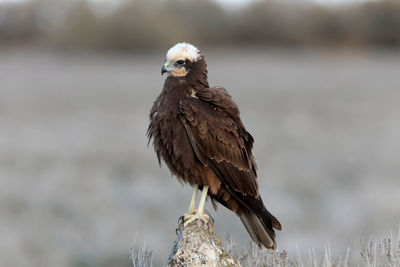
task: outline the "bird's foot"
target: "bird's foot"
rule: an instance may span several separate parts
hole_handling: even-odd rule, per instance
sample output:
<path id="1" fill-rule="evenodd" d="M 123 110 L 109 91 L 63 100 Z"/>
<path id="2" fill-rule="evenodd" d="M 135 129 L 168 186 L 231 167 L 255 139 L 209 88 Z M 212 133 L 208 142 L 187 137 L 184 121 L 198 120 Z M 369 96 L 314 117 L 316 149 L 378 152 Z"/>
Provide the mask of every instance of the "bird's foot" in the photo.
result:
<path id="1" fill-rule="evenodd" d="M 193 209 L 189 211 L 183 215 L 179 217 L 178 222 L 178 224 L 176 230 L 177 234 L 181 229 L 181 226 L 185 227 L 187 224 L 184 222 L 187 220 L 197 212 L 197 209 Z"/>
<path id="2" fill-rule="evenodd" d="M 185 227 L 197 220 L 204 222 L 204 224 L 210 226 L 210 225 L 213 226 L 214 221 L 213 219 L 206 211 L 202 210 L 194 210 L 185 214 L 183 220 L 183 226 Z"/>
<path id="3" fill-rule="evenodd" d="M 194 209 L 181 216 L 178 220 L 178 224 L 176 229 L 176 233 L 178 236 L 180 232 L 186 227 L 197 220 L 202 221 L 203 225 L 207 226 L 208 230 L 214 231 L 214 220 L 212 216 L 206 211 L 199 212 L 199 211 L 200 210 Z"/>

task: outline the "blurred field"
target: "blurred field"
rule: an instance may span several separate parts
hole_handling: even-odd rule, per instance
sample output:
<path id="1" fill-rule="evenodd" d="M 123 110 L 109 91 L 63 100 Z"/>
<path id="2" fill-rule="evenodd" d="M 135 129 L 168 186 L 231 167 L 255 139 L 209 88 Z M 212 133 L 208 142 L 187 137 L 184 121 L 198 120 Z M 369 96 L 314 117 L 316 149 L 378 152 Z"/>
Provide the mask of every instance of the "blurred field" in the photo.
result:
<path id="1" fill-rule="evenodd" d="M 175 235 L 174 230 L 179 216 L 187 210 L 192 189 L 179 185 L 164 166 L 160 170 L 151 147 L 147 148 L 145 133 L 148 122 L 148 112 L 165 79 L 159 75 L 165 51 L 159 53 L 93 56 L 89 54 L 69 53 L 59 54 L 27 50 L 1 50 L 0 58 L 0 266 L 131 266 L 128 256 L 133 240 L 155 250 L 156 266 L 163 264 Z M 258 160 L 261 193 L 268 207 L 282 222 L 284 230 L 276 235 L 280 248 L 295 253 L 297 243 L 301 250 L 311 248 L 322 252 L 324 244 L 331 243 L 332 255 L 344 255 L 347 247 L 353 247 L 352 255 L 358 256 L 359 240 L 396 232 L 400 221 L 400 164 L 400 78 L 400 53 L 366 52 L 305 52 L 285 50 L 204 50 L 209 65 L 210 83 L 228 88 L 241 109 L 244 123 L 255 138 L 255 154 Z M 235 242 L 244 247 L 250 239 L 240 221 L 221 207 L 217 214 L 208 206 L 216 221 L 216 230 L 223 237 L 229 232 Z"/>

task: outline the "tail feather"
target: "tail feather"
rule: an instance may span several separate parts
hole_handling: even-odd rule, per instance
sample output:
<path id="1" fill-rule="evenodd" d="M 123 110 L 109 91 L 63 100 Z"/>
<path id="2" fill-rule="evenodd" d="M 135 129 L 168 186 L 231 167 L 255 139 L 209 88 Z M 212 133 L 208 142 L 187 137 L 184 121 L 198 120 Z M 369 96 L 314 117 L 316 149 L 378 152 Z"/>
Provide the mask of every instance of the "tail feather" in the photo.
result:
<path id="1" fill-rule="evenodd" d="M 253 241 L 260 246 L 262 245 L 269 249 L 276 249 L 275 235 L 274 228 L 278 230 L 282 229 L 281 225 L 277 219 L 271 214 L 267 210 L 261 215 L 263 216 L 258 216 L 252 212 L 246 209 L 242 209 L 238 212 L 238 216 L 239 216 L 246 229 L 250 235 Z"/>
<path id="2" fill-rule="evenodd" d="M 213 196 L 217 201 L 227 208 L 235 212 L 240 218 L 246 229 L 254 242 L 260 246 L 262 245 L 269 249 L 276 249 L 275 234 L 274 229 L 278 230 L 282 230 L 282 227 L 280 223 L 265 207 L 261 197 L 256 198 L 250 195 L 242 193 L 226 188 L 218 193 L 219 194 Z"/>

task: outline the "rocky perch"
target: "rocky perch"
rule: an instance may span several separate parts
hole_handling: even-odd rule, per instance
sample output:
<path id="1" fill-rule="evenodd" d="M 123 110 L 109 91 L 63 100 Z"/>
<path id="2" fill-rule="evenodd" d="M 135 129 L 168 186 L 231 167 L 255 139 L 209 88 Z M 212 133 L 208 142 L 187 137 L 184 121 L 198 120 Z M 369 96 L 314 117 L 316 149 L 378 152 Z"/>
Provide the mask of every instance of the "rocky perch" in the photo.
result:
<path id="1" fill-rule="evenodd" d="M 224 246 L 222 240 L 214 234 L 214 226 L 210 223 L 206 223 L 198 219 L 184 227 L 183 222 L 177 230 L 178 236 L 174 242 L 169 256 L 165 266 L 170 267 L 201 267 L 205 266 L 212 267 L 234 267 L 241 266 L 238 260 L 231 255 Z"/>

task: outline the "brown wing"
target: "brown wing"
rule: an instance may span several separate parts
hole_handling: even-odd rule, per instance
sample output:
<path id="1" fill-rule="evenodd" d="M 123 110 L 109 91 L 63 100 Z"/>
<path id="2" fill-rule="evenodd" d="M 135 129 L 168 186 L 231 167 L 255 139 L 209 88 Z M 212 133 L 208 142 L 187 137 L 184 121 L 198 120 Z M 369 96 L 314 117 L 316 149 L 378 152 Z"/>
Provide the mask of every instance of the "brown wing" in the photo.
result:
<path id="1" fill-rule="evenodd" d="M 196 94 L 197 98 L 188 98 L 180 103 L 180 116 L 193 149 L 198 159 L 205 165 L 211 168 L 224 184 L 243 195 L 250 195 L 256 198 L 259 198 L 256 176 L 256 165 L 253 157 L 251 151 L 253 144 L 253 138 L 245 129 L 239 117 L 239 112 L 238 108 L 224 88 L 219 87 L 217 88 L 206 88 L 200 91 Z"/>
<path id="2" fill-rule="evenodd" d="M 162 134 L 158 131 L 158 127 L 157 127 L 160 123 L 159 119 L 157 117 L 158 108 L 160 104 L 162 95 L 160 94 L 154 102 L 150 112 L 150 123 L 147 130 L 148 141 L 147 146 L 148 146 L 152 138 L 154 138 L 154 142 L 158 142 L 155 145 L 155 147 L 160 147 L 162 140 L 161 136 Z M 161 166 L 161 153 L 159 150 L 155 149 L 155 153 L 156 152 L 159 165 Z"/>

